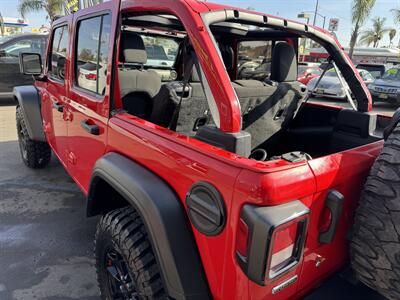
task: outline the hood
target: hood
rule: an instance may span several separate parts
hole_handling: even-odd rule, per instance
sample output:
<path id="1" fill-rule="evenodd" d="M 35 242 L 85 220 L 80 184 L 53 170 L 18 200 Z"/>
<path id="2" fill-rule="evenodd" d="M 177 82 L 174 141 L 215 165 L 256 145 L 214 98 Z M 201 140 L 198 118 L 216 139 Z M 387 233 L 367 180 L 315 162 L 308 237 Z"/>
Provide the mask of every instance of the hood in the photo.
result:
<path id="1" fill-rule="evenodd" d="M 384 86 L 400 88 L 400 81 L 398 80 L 380 79 L 376 79 L 373 83 L 373 85 L 380 86 Z"/>

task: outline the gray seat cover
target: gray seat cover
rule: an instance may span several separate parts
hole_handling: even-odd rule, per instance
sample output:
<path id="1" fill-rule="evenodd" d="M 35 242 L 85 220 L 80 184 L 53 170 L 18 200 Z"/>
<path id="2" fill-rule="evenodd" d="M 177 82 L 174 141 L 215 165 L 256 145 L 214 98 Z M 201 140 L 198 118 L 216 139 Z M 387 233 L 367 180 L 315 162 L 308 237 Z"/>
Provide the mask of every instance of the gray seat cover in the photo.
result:
<path id="1" fill-rule="evenodd" d="M 143 65 L 147 62 L 147 55 L 144 43 L 140 35 L 136 33 L 128 31 L 123 31 L 121 38 L 121 50 L 120 61 L 124 63 L 118 74 L 120 87 L 120 92 L 124 108 L 131 114 L 132 114 L 148 120 L 151 110 L 152 98 L 158 94 L 161 86 L 161 77 L 154 71 L 148 71 L 143 69 Z"/>

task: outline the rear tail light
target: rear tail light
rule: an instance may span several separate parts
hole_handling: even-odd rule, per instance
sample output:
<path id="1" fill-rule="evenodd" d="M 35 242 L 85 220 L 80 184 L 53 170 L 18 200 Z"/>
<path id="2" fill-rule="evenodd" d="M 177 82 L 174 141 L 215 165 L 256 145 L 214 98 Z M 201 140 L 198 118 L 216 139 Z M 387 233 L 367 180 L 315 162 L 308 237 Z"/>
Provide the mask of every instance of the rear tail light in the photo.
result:
<path id="1" fill-rule="evenodd" d="M 85 74 L 85 78 L 89 80 L 95 80 L 97 79 L 97 75 L 94 73 L 87 73 L 89 74 Z"/>
<path id="2" fill-rule="evenodd" d="M 298 263 L 303 249 L 306 225 L 306 218 L 302 217 L 283 225 L 274 230 L 270 244 L 269 259 L 269 264 L 267 264 L 266 275 L 266 279 L 271 279 L 285 272 Z"/>
<path id="3" fill-rule="evenodd" d="M 277 206 L 265 207 L 260 207 L 252 205 L 245 205 L 242 209 L 236 237 L 236 256 L 238 263 L 242 269 L 251 280 L 261 285 L 265 285 L 268 281 L 286 273 L 297 265 L 300 261 L 302 256 L 307 229 L 307 225 L 309 216 L 309 210 L 304 204 L 297 200 Z"/>

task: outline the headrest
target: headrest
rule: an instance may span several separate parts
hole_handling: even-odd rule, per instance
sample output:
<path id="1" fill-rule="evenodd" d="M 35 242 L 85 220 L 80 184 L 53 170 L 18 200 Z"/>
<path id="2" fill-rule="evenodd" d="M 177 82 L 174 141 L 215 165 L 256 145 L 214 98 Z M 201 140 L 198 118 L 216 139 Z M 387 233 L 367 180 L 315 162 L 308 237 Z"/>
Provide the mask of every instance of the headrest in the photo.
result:
<path id="1" fill-rule="evenodd" d="M 133 32 L 127 31 L 122 31 L 121 40 L 121 57 L 122 61 L 126 63 L 130 63 L 145 64 L 147 61 L 147 55 L 142 37 L 138 34 Z"/>
<path id="2" fill-rule="evenodd" d="M 289 82 L 297 80 L 297 59 L 295 51 L 292 46 L 285 42 L 281 42 L 276 44 L 273 51 L 271 67 L 271 74 L 270 79 L 274 81 L 281 82 Z"/>
<path id="3" fill-rule="evenodd" d="M 228 72 L 232 70 L 234 67 L 234 53 L 233 48 L 228 45 L 224 45 L 226 46 L 220 46 L 221 55 L 226 69 Z"/>

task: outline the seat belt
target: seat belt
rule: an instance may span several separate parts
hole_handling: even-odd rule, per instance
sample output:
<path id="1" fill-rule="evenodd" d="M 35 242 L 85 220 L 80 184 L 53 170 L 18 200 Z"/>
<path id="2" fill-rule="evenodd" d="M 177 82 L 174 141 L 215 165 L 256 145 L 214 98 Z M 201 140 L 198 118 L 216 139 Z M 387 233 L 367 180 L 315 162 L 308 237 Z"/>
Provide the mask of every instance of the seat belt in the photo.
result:
<path id="1" fill-rule="evenodd" d="M 186 88 L 189 82 L 190 77 L 195 63 L 195 55 L 194 50 L 190 50 L 188 54 L 188 44 L 185 43 L 183 51 L 184 62 L 183 79 L 183 88 L 182 93 L 180 97 L 180 99 L 175 109 L 172 117 L 167 129 L 176 130 L 178 118 L 179 118 L 179 114 L 182 102 Z M 186 61 L 185 59 L 186 56 Z"/>

